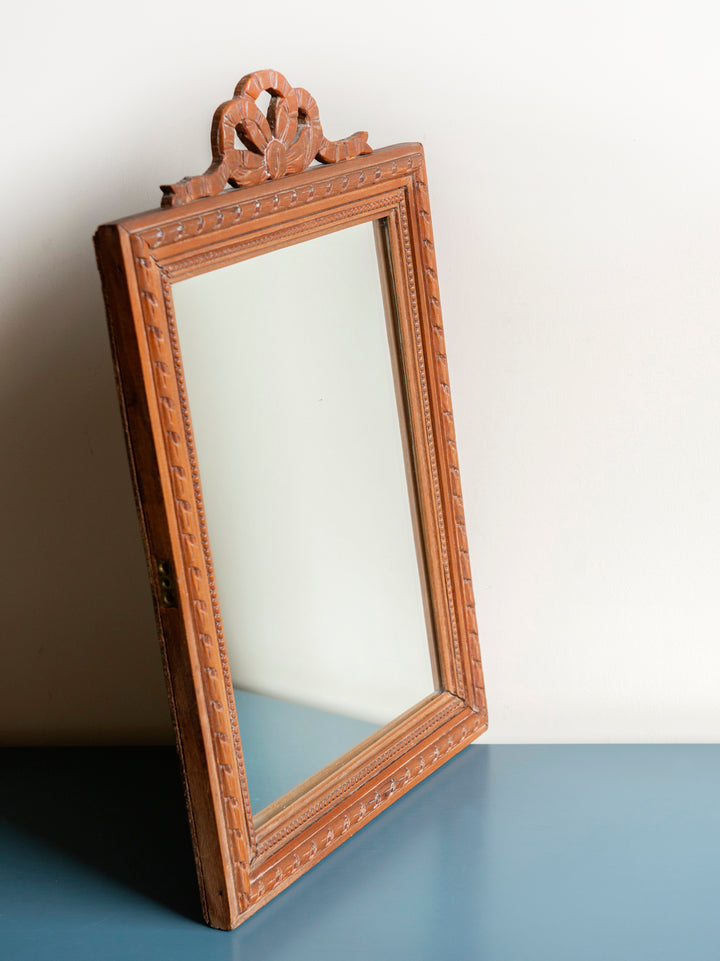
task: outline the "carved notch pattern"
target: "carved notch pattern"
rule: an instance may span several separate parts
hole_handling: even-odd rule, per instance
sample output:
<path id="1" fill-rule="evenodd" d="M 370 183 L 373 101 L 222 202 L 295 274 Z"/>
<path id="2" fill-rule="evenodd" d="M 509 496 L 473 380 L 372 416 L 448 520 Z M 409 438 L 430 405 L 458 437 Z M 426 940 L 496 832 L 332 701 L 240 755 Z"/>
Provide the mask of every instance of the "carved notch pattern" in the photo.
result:
<path id="1" fill-rule="evenodd" d="M 187 591 L 191 610 L 195 647 L 201 672 L 202 690 L 210 723 L 213 751 L 233 869 L 233 879 L 240 904 L 247 905 L 250 897 L 248 873 L 251 846 L 254 840 L 250 834 L 252 823 L 243 762 L 235 732 L 237 725 L 223 707 L 232 701 L 227 695 L 229 673 L 219 653 L 223 645 L 214 643 L 211 610 L 203 586 L 202 570 L 206 563 L 205 553 L 190 503 L 195 499 L 196 470 L 189 469 L 183 451 L 183 439 L 187 432 L 188 408 L 176 392 L 178 360 L 164 328 L 163 313 L 168 311 L 168 299 L 159 282 L 159 272 L 142 240 L 133 237 L 133 250 L 146 338 L 173 497 L 173 505 L 182 554 L 182 567 L 187 573 Z M 167 312 L 168 322 L 173 314 Z"/>
<path id="2" fill-rule="evenodd" d="M 455 724 L 444 730 L 442 734 L 409 758 L 401 758 L 376 781 L 372 783 L 348 805 L 339 805 L 337 811 L 316 830 L 305 833 L 291 846 L 287 847 L 280 858 L 271 860 L 251 881 L 251 898 L 253 903 L 278 887 L 285 887 L 296 874 L 305 871 L 341 842 L 347 836 L 354 834 L 365 822 L 390 804 L 396 793 L 402 794 L 415 782 L 425 778 L 448 757 L 457 752 L 482 729 L 483 725 L 463 715 Z M 452 709 L 443 714 L 452 713 Z"/>
<path id="3" fill-rule="evenodd" d="M 139 234 L 151 249 L 162 253 L 162 248 L 197 237 L 210 237 L 214 234 L 263 217 L 303 206 L 315 201 L 347 195 L 367 185 L 393 180 L 399 176 L 412 174 L 421 164 L 421 155 L 413 154 L 401 163 L 396 160 L 381 162 L 369 169 L 360 169 L 338 172 L 322 181 L 283 189 L 240 203 L 226 203 L 223 197 L 221 208 L 202 214 L 189 211 L 159 225 L 141 230 Z"/>
<path id="4" fill-rule="evenodd" d="M 406 204 L 402 202 L 399 206 L 399 215 L 410 299 L 410 305 L 422 399 L 422 411 L 431 472 L 433 493 L 438 530 L 445 592 L 448 604 L 455 669 L 456 693 L 462 698 L 466 697 L 459 643 L 458 629 L 448 556 L 448 548 L 441 495 L 430 399 L 424 355 L 422 331 L 420 319 L 418 292 L 413 261 L 409 224 Z"/>
<path id="5" fill-rule="evenodd" d="M 422 739 L 433 733 L 457 711 L 457 704 L 449 704 L 423 724 L 413 729 L 410 733 L 391 744 L 386 750 L 369 764 L 364 766 L 332 790 L 321 797 L 298 817 L 258 844 L 257 853 L 261 856 L 271 851 L 276 845 L 302 828 L 309 819 L 338 804 L 357 784 L 364 783 L 398 755 L 404 753 Z"/>
<path id="6" fill-rule="evenodd" d="M 245 76 L 239 81 L 232 99 L 220 105 L 214 115 L 211 132 L 212 163 L 204 174 L 184 179 L 173 185 L 163 185 L 163 206 L 176 206 L 221 193 L 228 183 L 233 187 L 249 186 L 303 171 L 316 159 L 323 163 L 334 163 L 370 153 L 366 132 L 357 132 L 340 141 L 330 141 L 324 137 L 316 101 L 305 89 L 292 87 L 283 75 L 273 70 L 262 70 Z M 266 117 L 255 102 L 265 90 L 272 95 Z M 248 149 L 244 150 L 235 148 L 235 134 Z"/>
<path id="7" fill-rule="evenodd" d="M 245 772 L 239 728 L 234 700 L 230 667 L 224 638 L 214 571 L 211 554 L 201 490 L 199 471 L 182 366 L 179 342 L 169 279 L 166 273 L 162 271 L 162 290 L 168 325 L 168 329 L 191 471 L 192 486 L 198 513 L 202 550 L 208 580 L 214 625 L 218 641 L 218 649 L 230 721 L 240 775 L 240 793 L 246 816 L 250 849 L 254 849 L 255 841 L 249 794 Z M 223 779 L 231 775 L 231 769 L 226 766 L 221 769 Z M 233 816 L 237 809 L 237 803 L 234 799 L 231 805 Z M 238 862 L 245 870 L 246 864 L 239 857 Z M 219 736 L 224 733 L 221 727 L 217 732 Z M 207 693 L 217 695 L 219 691 L 215 690 Z M 197 577 L 197 571 L 193 570 L 193 576 Z M 221 718 L 221 710 L 215 714 Z M 210 674 L 214 679 L 216 674 Z"/>
<path id="8" fill-rule="evenodd" d="M 395 192 L 349 207 L 293 225 L 273 233 L 271 240 L 273 244 L 313 232 L 325 226 L 340 223 L 370 214 L 379 215 L 393 207 L 399 201 L 400 193 Z M 177 278 L 182 278 L 195 267 L 214 262 L 232 261 L 242 254 L 254 248 L 261 249 L 268 244 L 268 237 L 255 236 L 248 239 L 243 239 L 227 245 L 208 248 L 197 254 L 174 260 L 165 266 L 164 271 L 173 281 Z"/>
<path id="9" fill-rule="evenodd" d="M 487 717 L 487 710 L 480 653 L 475 603 L 470 571 L 469 552 L 450 390 L 447 360 L 434 250 L 434 242 L 429 209 L 429 196 L 426 182 L 415 173 L 413 180 L 416 189 L 421 262 L 429 313 L 432 341 L 431 345 L 437 382 L 440 388 L 439 402 L 442 414 L 439 435 L 445 443 L 449 475 L 452 513 L 456 529 L 467 641 L 464 646 L 469 670 L 468 684 L 474 709 Z M 457 658 L 455 614 L 452 610 L 453 640 Z M 448 596 L 452 598 L 451 581 L 447 581 Z M 443 555 L 446 551 L 445 538 L 443 533 Z M 439 501 L 439 488 L 435 494 Z"/>

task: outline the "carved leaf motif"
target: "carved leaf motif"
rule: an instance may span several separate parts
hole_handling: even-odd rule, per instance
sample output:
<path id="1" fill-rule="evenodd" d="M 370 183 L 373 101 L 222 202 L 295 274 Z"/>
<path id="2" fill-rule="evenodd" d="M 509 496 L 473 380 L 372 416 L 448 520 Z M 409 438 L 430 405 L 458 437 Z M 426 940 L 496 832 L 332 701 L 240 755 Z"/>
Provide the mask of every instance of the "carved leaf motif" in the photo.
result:
<path id="1" fill-rule="evenodd" d="M 297 121 L 291 112 L 292 108 L 287 98 L 273 97 L 268 110 L 268 119 L 273 135 L 284 143 L 291 143 L 294 138 L 297 124 Z"/>
<path id="2" fill-rule="evenodd" d="M 244 76 L 235 88 L 235 97 L 219 106 L 214 115 L 211 133 L 212 163 L 204 174 L 182 180 L 175 184 L 162 186 L 162 207 L 177 206 L 221 193 L 229 185 L 236 188 L 278 179 L 287 174 L 300 173 L 316 159 L 323 163 L 336 163 L 372 152 L 367 142 L 367 132 L 358 132 L 340 141 L 329 141 L 324 137 L 316 102 L 306 90 L 292 87 L 283 75 L 274 70 L 263 70 Z M 265 90 L 272 95 L 266 118 L 257 105 L 256 100 Z M 240 151 L 235 145 L 236 134 L 246 149 Z"/>

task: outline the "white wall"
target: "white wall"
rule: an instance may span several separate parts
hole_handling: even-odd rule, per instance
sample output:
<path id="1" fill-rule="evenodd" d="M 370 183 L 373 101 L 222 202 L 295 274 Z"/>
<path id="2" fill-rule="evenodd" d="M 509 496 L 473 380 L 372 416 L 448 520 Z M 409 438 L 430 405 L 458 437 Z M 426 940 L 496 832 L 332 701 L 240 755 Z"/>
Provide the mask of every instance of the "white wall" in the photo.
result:
<path id="1" fill-rule="evenodd" d="M 272 65 L 316 96 L 328 137 L 368 128 L 373 145 L 420 139 L 426 146 L 460 452 L 491 717 L 490 740 L 714 740 L 720 736 L 718 555 L 720 540 L 720 270 L 720 227 L 718 14 L 712 2 L 385 2 L 252 5 L 126 2 L 121 6 L 46 2 L 14 8 L 3 29 L 3 242 L 0 333 L 0 436 L 4 547 L 0 632 L 5 647 L 0 675 L 0 733 L 11 740 L 152 740 L 168 737 L 168 715 L 120 428 L 90 235 L 97 223 L 158 204 L 157 184 L 205 169 L 211 112 L 246 71 Z"/>

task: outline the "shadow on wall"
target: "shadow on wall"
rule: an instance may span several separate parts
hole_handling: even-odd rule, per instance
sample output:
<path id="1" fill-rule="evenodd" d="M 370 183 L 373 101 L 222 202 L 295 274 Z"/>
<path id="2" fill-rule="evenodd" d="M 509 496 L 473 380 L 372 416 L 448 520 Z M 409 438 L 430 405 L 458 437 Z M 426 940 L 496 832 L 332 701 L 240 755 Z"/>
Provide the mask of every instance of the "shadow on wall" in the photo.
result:
<path id="1" fill-rule="evenodd" d="M 100 285 L 92 249 L 93 210 L 85 210 L 84 223 L 44 225 L 43 236 L 64 236 L 63 248 L 53 239 L 32 249 L 34 280 L 17 276 L 17 289 L 6 292 L 2 323 L 2 375 L 0 379 L 0 440 L 3 457 L 0 486 L 4 508 L 2 530 L 4 565 L 0 611 L 3 669 L 0 673 L 0 739 L 5 743 L 167 742 L 172 738 L 150 596 L 116 396 Z"/>

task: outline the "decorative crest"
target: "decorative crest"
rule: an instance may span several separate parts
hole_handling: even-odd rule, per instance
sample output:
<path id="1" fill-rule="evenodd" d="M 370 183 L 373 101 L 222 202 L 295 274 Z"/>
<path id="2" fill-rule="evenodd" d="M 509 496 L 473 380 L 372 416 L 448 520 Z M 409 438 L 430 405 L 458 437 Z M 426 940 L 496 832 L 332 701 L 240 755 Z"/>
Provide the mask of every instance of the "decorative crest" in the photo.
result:
<path id="1" fill-rule="evenodd" d="M 324 137 L 315 100 L 305 89 L 292 87 L 283 75 L 274 70 L 263 70 L 247 75 L 237 84 L 234 97 L 217 108 L 212 122 L 211 141 L 213 161 L 204 174 L 184 179 L 172 185 L 162 185 L 162 207 L 179 206 L 201 198 L 214 196 L 222 192 L 228 183 L 233 187 L 249 186 L 303 171 L 316 159 L 328 164 L 371 153 L 366 132 L 357 132 L 342 140 L 330 141 Z M 257 105 L 256 100 L 265 90 L 272 95 L 266 118 Z M 247 149 L 238 149 L 235 145 L 235 133 Z"/>

